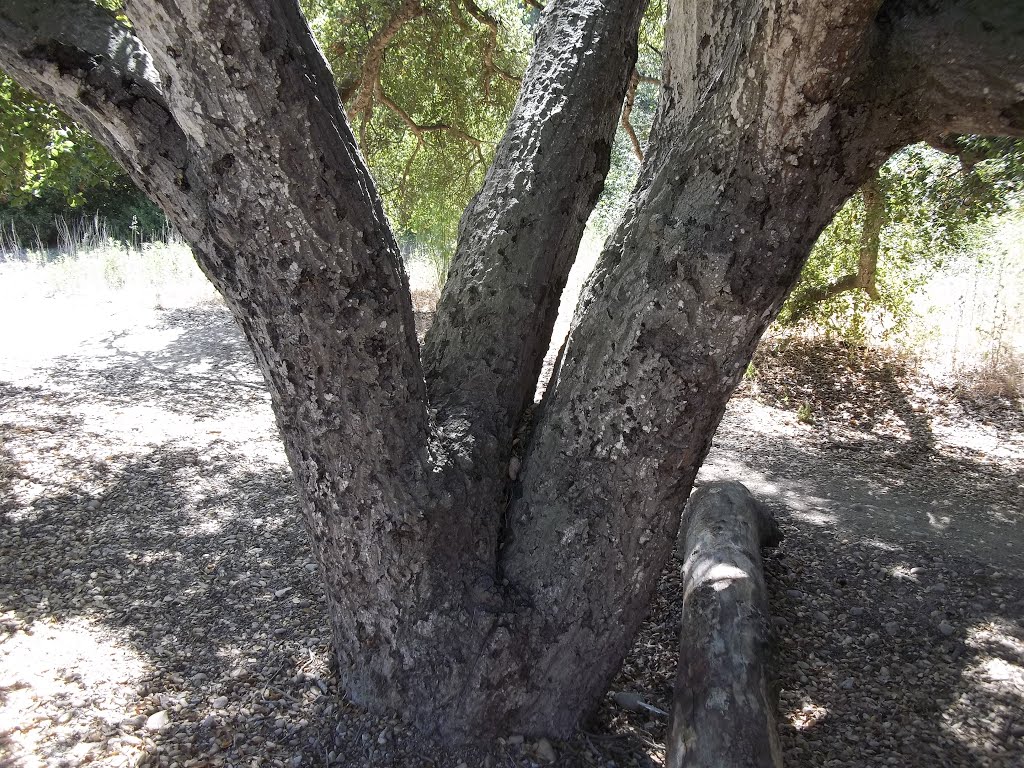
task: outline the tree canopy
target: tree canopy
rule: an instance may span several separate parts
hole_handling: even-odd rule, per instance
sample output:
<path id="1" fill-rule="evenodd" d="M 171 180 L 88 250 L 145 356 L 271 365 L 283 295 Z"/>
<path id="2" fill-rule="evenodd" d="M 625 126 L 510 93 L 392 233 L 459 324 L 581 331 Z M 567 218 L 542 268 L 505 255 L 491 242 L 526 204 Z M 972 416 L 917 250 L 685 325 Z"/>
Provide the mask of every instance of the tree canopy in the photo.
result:
<path id="1" fill-rule="evenodd" d="M 481 184 L 514 103 L 543 5 L 517 0 L 304 0 L 303 9 L 330 65 L 363 154 L 373 172 L 390 217 L 402 239 L 428 252 L 444 273 L 454 248 L 459 216 Z M 105 149 L 59 110 L 27 93 L 0 73 L 0 120 L 10 136 L 0 148 L 3 177 L 0 202 L 10 217 L 46 228 L 54 217 L 75 209 L 119 219 L 108 198 L 137 214 L 142 201 L 131 196 L 133 186 Z M 607 192 L 596 215 L 603 233 L 607 233 L 622 210 L 637 173 L 656 105 L 663 41 L 664 2 L 655 0 L 647 9 L 641 29 L 637 68 L 628 90 L 621 131 L 617 134 Z M 106 0 L 98 4 L 116 10 L 122 6 L 117 0 Z M 32 204 L 45 196 L 47 205 Z"/>

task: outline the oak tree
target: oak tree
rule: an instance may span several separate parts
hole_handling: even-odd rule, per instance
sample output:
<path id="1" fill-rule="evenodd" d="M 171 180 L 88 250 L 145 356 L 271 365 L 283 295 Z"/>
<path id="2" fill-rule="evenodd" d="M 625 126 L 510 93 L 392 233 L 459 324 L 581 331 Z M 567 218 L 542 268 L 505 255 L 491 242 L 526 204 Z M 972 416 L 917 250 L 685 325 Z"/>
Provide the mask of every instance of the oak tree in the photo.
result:
<path id="1" fill-rule="evenodd" d="M 543 401 L 533 410 L 534 390 L 566 276 L 608 166 L 611 142 L 634 65 L 642 3 L 625 0 L 556 0 L 545 9 L 514 111 L 485 179 L 461 218 L 458 247 L 433 327 L 420 349 L 401 257 L 332 79 L 295 0 L 133 0 L 125 4 L 130 26 L 88 0 L 7 0 L 0 8 L 0 67 L 87 127 L 171 218 L 237 319 L 265 375 L 323 579 L 343 687 L 356 703 L 401 712 L 431 732 L 454 741 L 511 732 L 566 734 L 592 708 L 621 662 L 672 547 L 681 510 L 726 404 L 767 324 L 778 312 L 818 234 L 844 202 L 901 146 L 950 134 L 1024 134 L 1024 19 L 1015 0 L 673 0 L 669 3 L 659 106 L 633 197 L 582 293 L 570 333 Z"/>

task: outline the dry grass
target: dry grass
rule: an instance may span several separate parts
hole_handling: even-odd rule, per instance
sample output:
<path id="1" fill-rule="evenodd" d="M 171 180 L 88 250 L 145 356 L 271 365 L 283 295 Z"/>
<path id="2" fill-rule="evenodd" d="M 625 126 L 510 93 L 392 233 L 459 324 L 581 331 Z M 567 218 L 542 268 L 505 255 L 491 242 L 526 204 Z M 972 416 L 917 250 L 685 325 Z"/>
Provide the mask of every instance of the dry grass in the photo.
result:
<path id="1" fill-rule="evenodd" d="M 140 305 L 182 307 L 219 299 L 217 293 L 196 264 L 189 248 L 180 242 L 146 244 L 140 249 L 127 249 L 113 241 L 97 247 L 80 248 L 73 254 L 32 252 L 26 259 L 0 263 L 0 289 L 5 297 L 25 299 L 76 298 Z"/>

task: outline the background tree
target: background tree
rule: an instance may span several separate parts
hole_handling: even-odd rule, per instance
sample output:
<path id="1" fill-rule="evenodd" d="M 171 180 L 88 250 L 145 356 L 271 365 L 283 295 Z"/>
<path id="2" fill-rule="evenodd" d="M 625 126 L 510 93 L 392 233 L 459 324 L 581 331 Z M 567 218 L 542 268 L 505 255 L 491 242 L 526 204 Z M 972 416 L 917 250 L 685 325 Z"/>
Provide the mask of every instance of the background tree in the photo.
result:
<path id="1" fill-rule="evenodd" d="M 955 267 L 956 261 L 979 254 L 986 224 L 994 217 L 1021 203 L 1024 190 L 1024 141 L 973 136 L 951 136 L 908 147 L 895 154 L 839 212 L 816 243 L 798 283 L 779 317 L 782 325 L 814 323 L 853 340 L 863 340 L 869 315 L 876 310 L 885 313 L 891 331 L 901 330 L 909 316 L 911 294 L 939 269 Z"/>
<path id="2" fill-rule="evenodd" d="M 5 227 L 7 239 L 16 239 L 28 246 L 57 245 L 60 220 L 73 229 L 81 216 L 99 215 L 112 236 L 123 239 L 134 236 L 151 237 L 165 230 L 163 215 L 134 184 L 103 148 L 88 134 L 54 107 L 32 96 L 0 72 L 0 225 Z"/>
<path id="3" fill-rule="evenodd" d="M 437 263 L 442 279 L 454 248 L 459 216 L 482 181 L 515 100 L 531 43 L 530 27 L 536 23 L 539 10 L 514 0 L 359 0 L 311 0 L 303 5 L 335 76 L 345 108 L 397 231 L 409 237 Z"/>
<path id="4" fill-rule="evenodd" d="M 481 187 L 462 216 L 458 245 L 433 327 L 419 350 L 402 259 L 326 65 L 296 4 L 289 0 L 134 1 L 127 6 L 131 28 L 84 0 L 15 0 L 0 6 L 0 63 L 10 74 L 84 123 L 172 219 L 241 326 L 266 378 L 325 588 L 342 684 L 354 702 L 397 711 L 447 738 L 483 738 L 503 732 L 567 734 L 601 696 L 631 642 L 673 544 L 682 508 L 726 404 L 768 323 L 777 315 L 818 235 L 842 205 L 901 146 L 954 133 L 1024 134 L 1020 48 L 1024 23 L 1014 2 L 715 0 L 669 4 L 660 100 L 637 187 L 579 302 L 573 327 L 541 407 L 534 413 L 533 395 L 565 280 L 609 165 L 612 140 L 634 66 L 642 6 L 623 0 L 563 0 L 545 9 L 515 108 Z"/>

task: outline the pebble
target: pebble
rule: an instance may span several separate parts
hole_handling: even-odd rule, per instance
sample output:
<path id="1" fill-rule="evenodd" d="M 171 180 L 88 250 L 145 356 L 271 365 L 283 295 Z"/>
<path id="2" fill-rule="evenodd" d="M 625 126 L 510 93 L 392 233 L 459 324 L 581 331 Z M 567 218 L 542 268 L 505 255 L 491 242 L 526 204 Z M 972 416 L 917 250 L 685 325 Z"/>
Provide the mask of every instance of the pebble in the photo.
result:
<path id="1" fill-rule="evenodd" d="M 534 752 L 539 760 L 545 763 L 554 763 L 557 759 L 557 754 L 551 743 L 545 738 L 541 738 L 534 746 Z"/>
<path id="2" fill-rule="evenodd" d="M 953 634 L 955 630 L 952 624 L 945 620 L 943 620 L 938 626 L 939 632 L 945 636 L 949 636 Z"/>
<path id="3" fill-rule="evenodd" d="M 157 731 L 167 727 L 170 723 L 169 714 L 167 710 L 161 710 L 154 713 L 147 718 L 145 725 L 146 729 L 152 731 Z"/>

